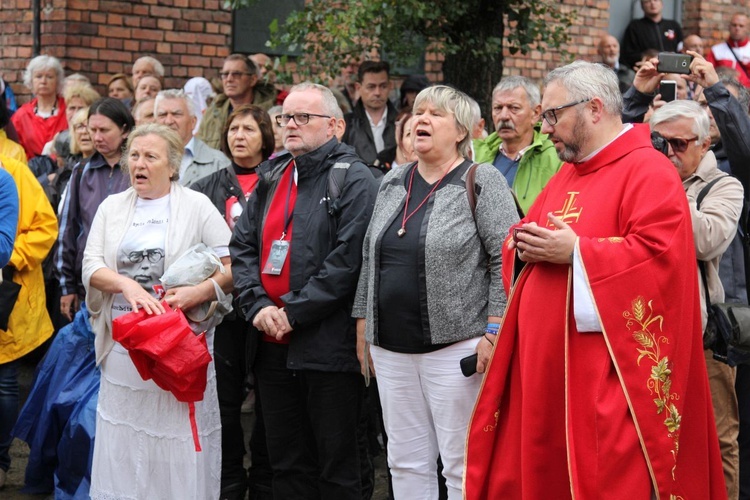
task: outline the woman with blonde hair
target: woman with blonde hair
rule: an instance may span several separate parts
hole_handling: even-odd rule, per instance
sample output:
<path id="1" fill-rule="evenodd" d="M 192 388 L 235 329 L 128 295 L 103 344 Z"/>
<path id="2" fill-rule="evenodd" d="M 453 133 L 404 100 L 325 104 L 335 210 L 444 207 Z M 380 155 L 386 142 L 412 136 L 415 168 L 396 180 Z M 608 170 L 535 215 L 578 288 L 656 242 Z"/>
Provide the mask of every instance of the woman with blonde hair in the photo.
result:
<path id="1" fill-rule="evenodd" d="M 425 88 L 416 98 L 410 128 L 415 160 L 393 169 L 383 178 L 363 247 L 363 262 L 352 315 L 357 319 L 357 347 L 363 375 L 376 374 L 387 439 L 387 453 L 395 498 L 438 498 L 437 459 L 441 457 L 449 500 L 461 499 L 464 442 L 471 411 L 481 383 L 481 375 L 463 377 L 460 360 L 477 353 L 477 369 L 482 372 L 489 357 L 506 301 L 501 279 L 501 251 L 505 234 L 518 217 L 511 191 L 499 172 L 490 164 L 473 165 L 467 158 L 471 137 L 472 117 L 470 99 L 464 93 L 444 85 Z"/>

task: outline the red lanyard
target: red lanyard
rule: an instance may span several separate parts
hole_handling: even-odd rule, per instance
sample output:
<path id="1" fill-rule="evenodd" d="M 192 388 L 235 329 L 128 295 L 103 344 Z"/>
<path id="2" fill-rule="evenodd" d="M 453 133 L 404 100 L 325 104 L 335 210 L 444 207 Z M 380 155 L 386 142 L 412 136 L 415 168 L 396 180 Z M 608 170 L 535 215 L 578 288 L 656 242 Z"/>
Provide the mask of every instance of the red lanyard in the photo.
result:
<path id="1" fill-rule="evenodd" d="M 411 195 L 412 186 L 415 173 L 417 169 L 417 164 L 415 164 L 411 172 L 404 211 L 401 228 L 397 232 L 397 237 L 403 237 L 406 233 L 405 225 L 410 218 L 419 210 L 435 191 L 441 183 L 444 178 L 450 170 L 450 168 L 446 170 L 441 177 L 435 184 L 426 196 L 416 208 L 412 212 L 407 215 L 409 202 Z"/>

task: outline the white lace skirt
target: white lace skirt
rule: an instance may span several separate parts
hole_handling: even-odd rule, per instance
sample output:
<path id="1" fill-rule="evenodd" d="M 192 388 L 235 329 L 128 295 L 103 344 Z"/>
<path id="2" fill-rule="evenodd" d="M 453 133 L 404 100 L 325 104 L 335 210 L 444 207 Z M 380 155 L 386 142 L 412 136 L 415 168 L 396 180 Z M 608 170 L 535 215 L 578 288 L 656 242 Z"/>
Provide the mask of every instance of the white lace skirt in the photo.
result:
<path id="1" fill-rule="evenodd" d="M 118 342 L 102 364 L 101 384 L 97 410 L 97 417 L 90 496 L 94 499 L 218 499 L 220 490 L 221 456 L 221 427 L 214 364 L 208 365 L 208 381 L 203 401 L 195 403 L 197 427 L 202 451 L 196 453 L 189 417 L 188 404 L 177 400 L 170 392 L 164 391 L 151 381 L 142 380 L 125 349 Z M 207 339 L 212 353 L 213 330 Z"/>

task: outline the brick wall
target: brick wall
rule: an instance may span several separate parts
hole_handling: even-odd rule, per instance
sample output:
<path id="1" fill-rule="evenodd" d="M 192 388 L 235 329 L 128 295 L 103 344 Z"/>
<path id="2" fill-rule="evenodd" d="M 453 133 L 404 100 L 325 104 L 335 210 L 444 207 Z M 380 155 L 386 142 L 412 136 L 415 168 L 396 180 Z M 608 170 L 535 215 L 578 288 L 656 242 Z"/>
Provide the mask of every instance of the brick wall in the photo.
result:
<path id="1" fill-rule="evenodd" d="M 740 11 L 750 15 L 750 9 L 747 4 L 746 0 L 686 0 L 683 5 L 683 17 L 682 21 L 684 34 L 697 34 L 703 38 L 706 44 L 706 49 L 726 39 L 728 35 L 728 27 L 732 14 Z"/>
<path id="2" fill-rule="evenodd" d="M 165 67 L 165 87 L 182 87 L 188 78 L 195 76 L 215 76 L 230 50 L 231 12 L 223 8 L 221 0 L 137 0 L 132 1 L 92 0 L 48 0 L 42 3 L 41 24 L 41 52 L 60 58 L 67 73 L 79 72 L 90 78 L 99 92 L 105 95 L 107 81 L 112 74 L 120 72 L 130 73 L 133 61 L 143 55 L 155 56 Z M 23 84 L 23 71 L 31 58 L 33 45 L 31 0 L 0 0 L 0 71 L 24 103 L 29 98 L 29 91 Z"/>
<path id="3" fill-rule="evenodd" d="M 703 38 L 707 49 L 712 45 L 722 41 L 728 36 L 728 25 L 732 14 L 739 11 L 750 13 L 746 0 L 684 0 L 682 18 L 677 20 L 682 23 L 684 35 L 697 34 Z M 608 30 L 609 22 L 609 1 L 601 0 L 566 0 L 562 8 L 568 12 L 573 9 L 578 10 L 578 16 L 570 31 L 570 51 L 576 59 L 597 60 L 596 47 L 600 36 Z M 505 59 L 504 74 L 512 75 L 520 74 L 536 80 L 541 80 L 548 71 L 564 63 L 558 50 L 549 50 L 543 54 L 538 51 L 531 51 L 527 56 L 513 56 L 505 49 Z"/>
<path id="4" fill-rule="evenodd" d="M 599 0 L 566 0 L 560 9 L 567 13 L 577 9 L 577 16 L 568 33 L 569 37 L 569 51 L 574 59 L 595 60 L 598 40 L 603 33 L 607 32 L 609 23 L 609 1 Z M 525 55 L 517 54 L 513 57 L 506 48 L 504 52 L 504 75 L 522 75 L 540 82 L 549 71 L 566 63 L 559 50 L 548 49 L 544 54 L 538 50 L 533 50 Z M 511 29 L 506 22 L 506 33 Z"/>

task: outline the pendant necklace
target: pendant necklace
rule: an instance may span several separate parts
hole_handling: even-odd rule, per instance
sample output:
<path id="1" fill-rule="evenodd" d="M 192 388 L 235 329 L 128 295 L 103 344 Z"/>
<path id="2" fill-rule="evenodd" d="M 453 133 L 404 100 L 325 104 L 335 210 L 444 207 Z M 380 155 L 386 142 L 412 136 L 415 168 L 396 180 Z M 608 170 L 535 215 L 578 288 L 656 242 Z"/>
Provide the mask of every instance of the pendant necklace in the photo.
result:
<path id="1" fill-rule="evenodd" d="M 408 206 L 411 195 L 412 186 L 415 173 L 417 169 L 417 164 L 415 164 L 411 172 L 410 177 L 403 217 L 401 226 L 396 233 L 398 237 L 403 237 L 406 233 L 405 225 L 410 218 L 419 210 L 435 191 L 439 186 L 444 178 L 451 169 L 450 167 L 445 171 L 441 177 L 435 184 L 426 196 L 416 208 L 410 213 L 408 213 Z"/>

